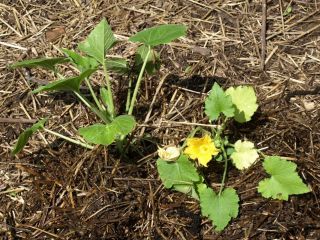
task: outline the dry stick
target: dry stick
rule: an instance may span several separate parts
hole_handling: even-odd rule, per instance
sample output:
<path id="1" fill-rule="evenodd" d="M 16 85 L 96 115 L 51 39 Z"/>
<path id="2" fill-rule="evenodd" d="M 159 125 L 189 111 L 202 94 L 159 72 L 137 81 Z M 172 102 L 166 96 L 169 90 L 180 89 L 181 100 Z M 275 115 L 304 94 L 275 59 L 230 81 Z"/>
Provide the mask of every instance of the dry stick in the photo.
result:
<path id="1" fill-rule="evenodd" d="M 34 123 L 38 120 L 33 119 L 29 119 L 21 118 L 17 119 L 13 118 L 0 118 L 0 123 Z"/>
<path id="2" fill-rule="evenodd" d="M 266 27 L 267 9 L 267 5 L 266 0 L 262 0 L 262 17 L 261 34 L 261 70 L 263 71 L 265 70 L 265 66 L 266 48 Z"/>

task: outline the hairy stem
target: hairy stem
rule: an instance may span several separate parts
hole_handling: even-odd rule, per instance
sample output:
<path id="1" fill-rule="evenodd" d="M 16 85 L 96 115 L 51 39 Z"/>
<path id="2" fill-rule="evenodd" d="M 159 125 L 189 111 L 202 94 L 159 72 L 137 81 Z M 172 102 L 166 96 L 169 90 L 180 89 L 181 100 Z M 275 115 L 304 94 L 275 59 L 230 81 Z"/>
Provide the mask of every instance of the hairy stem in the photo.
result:
<path id="1" fill-rule="evenodd" d="M 138 78 L 137 83 L 136 83 L 134 91 L 132 97 L 129 110 L 128 109 L 128 114 L 131 115 L 132 115 L 133 109 L 135 104 L 138 91 L 139 90 L 142 79 L 145 69 L 149 56 L 151 52 L 151 48 L 152 47 L 148 46 L 148 51 L 145 58 L 141 69 Z"/>
<path id="2" fill-rule="evenodd" d="M 93 149 L 95 147 L 86 143 L 81 142 L 77 140 L 73 139 L 63 135 L 51 130 L 44 128 L 43 129 L 43 130 L 51 134 L 61 138 L 72 143 L 76 144 L 89 149 Z"/>

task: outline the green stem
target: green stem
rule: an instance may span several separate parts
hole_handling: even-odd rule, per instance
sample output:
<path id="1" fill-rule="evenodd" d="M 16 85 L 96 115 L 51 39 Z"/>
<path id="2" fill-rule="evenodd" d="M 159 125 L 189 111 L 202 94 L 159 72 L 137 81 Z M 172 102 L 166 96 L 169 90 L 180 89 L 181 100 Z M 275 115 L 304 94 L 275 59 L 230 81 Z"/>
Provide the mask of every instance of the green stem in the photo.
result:
<path id="1" fill-rule="evenodd" d="M 132 82 L 132 78 L 130 77 L 128 86 L 128 90 L 126 104 L 126 112 L 128 112 L 130 107 L 131 92 Z"/>
<path id="2" fill-rule="evenodd" d="M 145 69 L 149 56 L 151 52 L 151 48 L 152 47 L 148 46 L 148 51 L 145 58 L 141 69 L 139 74 L 137 82 L 135 86 L 135 87 L 131 101 L 129 110 L 128 111 L 128 115 L 132 115 L 133 109 L 135 104 L 138 91 L 139 90 L 142 79 Z"/>
<path id="3" fill-rule="evenodd" d="M 108 117 L 104 115 L 103 112 L 102 112 L 98 109 L 84 96 L 80 93 L 75 91 L 72 92 L 89 108 L 103 121 L 106 123 L 110 123 L 111 120 L 107 118 Z"/>
<path id="4" fill-rule="evenodd" d="M 110 80 L 107 69 L 106 65 L 106 61 L 103 61 L 103 69 L 105 77 L 107 87 L 109 102 L 110 107 L 109 105 L 108 108 L 112 117 L 116 116 L 115 115 L 114 109 L 114 105 L 112 91 L 111 87 Z"/>
<path id="5" fill-rule="evenodd" d="M 93 90 L 93 89 L 89 80 L 87 79 L 89 78 L 85 78 L 85 81 L 87 85 L 94 100 L 96 104 L 100 111 L 103 111 L 102 105 L 100 103 L 94 91 Z"/>
<path id="6" fill-rule="evenodd" d="M 224 188 L 225 184 L 226 177 L 228 165 L 228 159 L 227 154 L 223 145 L 221 147 L 223 153 L 224 161 L 225 159 L 224 169 L 221 185 L 220 184 L 219 196 L 220 196 Z"/>
<path id="7" fill-rule="evenodd" d="M 76 144 L 89 149 L 93 149 L 95 147 L 88 144 L 78 141 L 63 135 L 48 129 L 44 128 L 43 129 L 43 130 L 51 134 L 61 138 L 72 143 Z"/>

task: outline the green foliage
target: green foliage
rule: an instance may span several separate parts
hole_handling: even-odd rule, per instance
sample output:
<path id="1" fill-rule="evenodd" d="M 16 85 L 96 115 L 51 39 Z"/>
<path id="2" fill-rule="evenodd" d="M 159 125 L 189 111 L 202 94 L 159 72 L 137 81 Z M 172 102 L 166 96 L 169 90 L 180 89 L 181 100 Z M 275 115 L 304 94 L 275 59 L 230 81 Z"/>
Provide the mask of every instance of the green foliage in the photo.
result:
<path id="1" fill-rule="evenodd" d="M 240 170 L 242 170 L 248 168 L 257 160 L 259 156 L 256 149 L 254 149 L 254 145 L 252 142 L 248 141 L 244 141 L 238 140 L 234 145 L 234 151 L 230 156 L 232 160 L 234 165 Z"/>
<path id="2" fill-rule="evenodd" d="M 94 29 L 89 35 L 85 41 L 79 44 L 78 48 L 85 53 L 94 58 L 100 63 L 103 64 L 105 59 L 106 51 L 110 49 L 114 44 L 116 40 L 110 27 L 105 19 L 103 19 Z"/>
<path id="3" fill-rule="evenodd" d="M 116 117 L 111 123 L 107 124 L 96 124 L 86 127 L 80 128 L 79 130 L 79 134 L 84 137 L 85 140 L 90 143 L 105 145 L 109 145 L 115 141 L 117 137 L 131 133 L 134 128 L 136 124 L 134 117 L 127 115 L 123 115 Z"/>
<path id="4" fill-rule="evenodd" d="M 31 136 L 37 131 L 43 128 L 45 123 L 48 120 L 45 118 L 32 125 L 31 127 L 26 129 L 25 131 L 21 133 L 16 143 L 13 148 L 12 153 L 12 155 L 14 155 L 20 152 L 26 144 Z"/>
<path id="5" fill-rule="evenodd" d="M 129 70 L 128 64 L 126 60 L 122 58 L 111 58 L 106 60 L 106 66 L 109 71 L 111 71 L 119 73 L 127 73 Z"/>
<path id="6" fill-rule="evenodd" d="M 157 168 L 161 179 L 163 183 L 166 188 L 170 188 L 174 186 L 175 185 L 182 185 L 186 186 L 187 185 L 192 186 L 194 182 L 199 182 L 201 179 L 196 169 L 192 163 L 191 163 L 186 155 L 181 155 L 176 162 L 168 162 L 164 160 L 160 159 L 157 160 Z"/>
<path id="7" fill-rule="evenodd" d="M 9 66 L 12 68 L 27 67 L 31 68 L 36 67 L 41 67 L 46 68 L 50 70 L 55 70 L 55 65 L 65 63 L 69 61 L 69 59 L 64 57 L 58 57 L 56 58 L 46 58 L 32 59 L 18 62 L 11 65 Z"/>
<path id="8" fill-rule="evenodd" d="M 70 60 L 73 65 L 81 72 L 85 72 L 86 70 L 98 68 L 99 64 L 94 58 L 86 56 L 82 56 L 79 54 L 71 50 L 65 49 L 61 49 L 61 50 Z"/>
<path id="9" fill-rule="evenodd" d="M 309 188 L 304 184 L 302 180 L 299 176 L 296 171 L 296 164 L 292 162 L 282 159 L 277 156 L 266 157 L 264 161 L 263 166 L 267 173 L 271 175 L 271 178 L 265 179 L 260 181 L 259 185 L 258 190 L 262 195 L 262 196 L 266 198 L 270 198 L 282 200 L 288 200 L 289 195 L 296 194 L 301 194 L 310 192 Z"/>
<path id="10" fill-rule="evenodd" d="M 235 107 L 234 118 L 237 122 L 242 123 L 250 121 L 253 114 L 254 114 L 258 107 L 257 102 L 256 104 L 257 98 L 254 91 L 254 89 L 250 86 L 239 86 L 235 88 L 233 87 L 229 87 L 231 88 L 227 89 L 226 94 L 231 96 L 232 101 Z"/>
<path id="11" fill-rule="evenodd" d="M 142 30 L 142 31 L 137 33 L 133 36 L 129 38 L 129 41 L 135 42 L 139 42 L 152 47 L 159 45 L 168 43 L 186 34 L 187 27 L 183 25 L 169 24 L 167 25 L 163 25 L 157 26 Z"/>
<path id="12" fill-rule="evenodd" d="M 211 121 L 216 120 L 217 120 L 221 113 L 228 117 L 232 117 L 234 114 L 234 109 L 233 104 L 230 97 L 226 95 L 222 88 L 216 83 L 215 82 L 205 102 L 205 112 Z"/>
<path id="13" fill-rule="evenodd" d="M 204 184 L 198 184 L 198 190 L 200 198 L 200 203 L 202 215 L 210 218 L 216 227 L 216 230 L 220 231 L 224 229 L 227 225 L 230 222 L 231 218 L 236 218 L 238 214 L 239 204 L 239 198 L 235 190 L 231 188 L 226 188 L 220 195 L 215 193 L 211 188 L 209 188 Z"/>
<path id="14" fill-rule="evenodd" d="M 94 72 L 97 70 L 95 69 L 89 69 L 87 70 L 79 75 L 80 76 L 64 79 L 58 80 L 50 83 L 46 85 L 38 87 L 38 88 L 32 91 L 34 93 L 38 93 L 44 91 L 74 91 L 78 92 L 81 84 L 84 79 L 88 77 Z"/>
<path id="15" fill-rule="evenodd" d="M 153 74 L 160 69 L 160 61 L 159 54 L 153 49 L 151 49 L 151 53 L 148 56 L 146 66 L 146 72 L 151 75 Z M 147 57 L 147 52 L 148 54 L 149 48 L 145 45 L 141 45 L 137 50 L 135 58 L 135 66 L 137 69 L 141 69 L 142 66 L 145 58 Z"/>

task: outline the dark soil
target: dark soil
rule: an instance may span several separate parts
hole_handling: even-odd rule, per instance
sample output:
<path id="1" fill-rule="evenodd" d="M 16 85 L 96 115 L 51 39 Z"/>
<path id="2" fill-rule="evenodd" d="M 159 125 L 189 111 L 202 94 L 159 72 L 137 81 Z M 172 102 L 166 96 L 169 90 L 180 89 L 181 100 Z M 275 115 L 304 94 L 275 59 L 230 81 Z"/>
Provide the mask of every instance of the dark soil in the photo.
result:
<path id="1" fill-rule="evenodd" d="M 319 87 L 320 83 L 320 3 L 316 1 L 267 1 L 266 66 L 261 70 L 261 33 L 262 5 L 260 1 L 210 1 L 181 0 L 173 1 L 111 0 L 27 1 L 3 0 L 0 4 L 0 239 L 236 239 L 320 239 L 320 210 L 318 201 L 320 190 L 320 119 L 319 115 L 320 103 Z M 10 150 L 20 133 L 38 119 L 46 116 L 50 117 L 48 128 L 75 137 L 77 128 L 96 121 L 95 117 L 70 93 L 61 93 L 30 95 L 30 91 L 42 83 L 53 80 L 53 75 L 41 69 L 23 70 L 9 70 L 8 65 L 19 60 L 47 56 L 60 56 L 59 48 L 75 48 L 104 16 L 120 41 L 112 53 L 132 59 L 136 45 L 124 41 L 127 37 L 147 27 L 168 23 L 182 23 L 189 27 L 187 36 L 159 49 L 162 61 L 160 73 L 146 79 L 139 96 L 139 103 L 134 113 L 139 124 L 133 135 L 135 140 L 128 159 L 121 159 L 112 147 L 96 149 L 89 151 L 43 133 L 35 135 L 22 153 L 15 157 L 10 156 Z M 246 138 L 253 142 L 267 154 L 285 157 L 297 163 L 299 174 L 312 191 L 308 194 L 293 196 L 287 202 L 265 199 L 256 190 L 258 182 L 266 176 L 260 162 L 243 172 L 230 167 L 227 184 L 237 190 L 241 198 L 239 215 L 223 232 L 215 232 L 210 221 L 201 217 L 198 203 L 185 195 L 165 189 L 160 181 L 155 167 L 157 145 L 177 144 L 184 140 L 194 126 L 190 123 L 209 124 L 203 112 L 203 100 L 214 81 L 225 87 L 242 84 L 253 85 L 258 95 L 260 108 L 251 122 L 243 125 L 232 123 L 227 127 L 230 139 Z M 112 82 L 120 111 L 125 98 L 126 76 L 112 75 Z M 213 161 L 205 171 L 208 182 L 213 185 L 221 180 L 222 172 L 218 164 Z M 167 76 L 159 93 L 154 95 L 163 76 Z M 99 72 L 93 79 L 98 86 L 102 76 Z M 293 10 L 287 15 L 282 14 L 290 3 Z M 155 104 L 150 109 L 150 103 L 156 95 Z M 146 114 L 151 111 L 150 119 L 145 122 Z M 73 74 L 66 68 L 61 70 L 68 74 Z"/>

